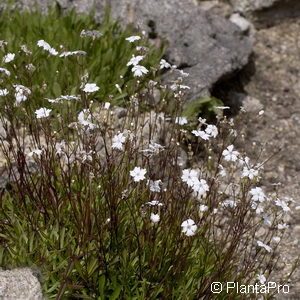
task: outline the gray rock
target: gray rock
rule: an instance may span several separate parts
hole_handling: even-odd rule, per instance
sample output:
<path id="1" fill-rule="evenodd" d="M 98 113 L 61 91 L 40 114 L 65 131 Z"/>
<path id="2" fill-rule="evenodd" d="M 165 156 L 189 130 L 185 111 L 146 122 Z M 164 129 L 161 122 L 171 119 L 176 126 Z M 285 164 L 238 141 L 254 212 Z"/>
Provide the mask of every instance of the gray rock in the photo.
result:
<path id="1" fill-rule="evenodd" d="M 208 96 L 213 85 L 222 78 L 229 76 L 247 64 L 249 56 L 252 51 L 253 39 L 247 36 L 234 24 L 222 17 L 213 14 L 209 11 L 205 11 L 201 9 L 191 1 L 173 0 L 153 0 L 149 1 L 139 0 L 95 0 L 96 16 L 99 21 L 103 15 L 104 9 L 107 3 L 111 6 L 111 12 L 114 17 L 120 20 L 123 24 L 134 23 L 136 27 L 149 33 L 150 37 L 161 37 L 167 40 L 169 45 L 166 57 L 168 61 L 182 69 L 190 74 L 185 83 L 191 87 L 186 97 L 191 101 Z M 81 12 L 89 11 L 92 6 L 93 1 L 85 0 L 56 0 L 64 8 L 75 8 Z M 29 5 L 35 0 L 20 0 L 17 2 Z M 42 0 L 37 3 L 43 6 L 51 0 Z"/>
<path id="2" fill-rule="evenodd" d="M 40 282 L 38 280 L 33 274 L 32 270 L 28 268 L 24 268 L 20 269 L 16 269 L 3 271 L 0 271 L 0 300 L 40 300 L 44 299 L 42 293 Z"/>
<path id="3" fill-rule="evenodd" d="M 248 18 L 256 24 L 256 27 L 260 27 L 271 26 L 280 23 L 283 19 L 295 17 L 300 17 L 300 0 L 230 0 L 231 3 L 235 11 L 242 14 Z"/>

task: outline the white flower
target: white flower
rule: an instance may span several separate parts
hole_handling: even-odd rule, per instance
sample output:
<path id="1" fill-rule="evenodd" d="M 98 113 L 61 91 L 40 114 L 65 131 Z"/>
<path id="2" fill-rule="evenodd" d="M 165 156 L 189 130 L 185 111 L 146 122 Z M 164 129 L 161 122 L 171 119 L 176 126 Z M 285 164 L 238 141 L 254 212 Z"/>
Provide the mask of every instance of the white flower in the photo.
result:
<path id="1" fill-rule="evenodd" d="M 196 130 L 193 130 L 192 133 L 193 134 L 198 137 L 200 137 L 205 140 L 209 140 L 210 135 L 208 135 L 205 131 L 201 131 L 200 129 Z"/>
<path id="2" fill-rule="evenodd" d="M 67 51 L 60 54 L 59 57 L 66 57 L 74 55 L 84 55 L 88 54 L 86 52 L 81 50 L 76 50 L 78 51 Z"/>
<path id="3" fill-rule="evenodd" d="M 189 73 L 185 72 L 182 70 L 178 70 L 181 76 L 184 77 L 188 77 L 189 75 Z"/>
<path id="4" fill-rule="evenodd" d="M 26 87 L 22 85 L 14 85 L 15 89 L 15 94 L 16 102 L 19 103 L 24 101 L 27 100 L 28 95 L 32 94 L 31 93 L 31 91 Z"/>
<path id="5" fill-rule="evenodd" d="M 202 179 L 198 180 L 198 179 L 194 181 L 194 184 L 192 188 L 195 193 L 197 193 L 197 195 L 201 197 L 202 196 L 208 191 L 209 191 L 209 187 L 206 181 L 207 180 Z"/>
<path id="6" fill-rule="evenodd" d="M 198 175 L 199 175 L 197 170 L 191 169 L 185 169 L 182 171 L 182 175 L 181 178 L 183 182 L 187 183 L 188 186 L 193 187 L 196 181 L 197 183 L 198 179 Z"/>
<path id="7" fill-rule="evenodd" d="M 160 221 L 160 217 L 159 214 L 157 214 L 151 213 L 151 214 L 150 218 L 153 223 L 158 223 Z"/>
<path id="8" fill-rule="evenodd" d="M 200 205 L 199 210 L 202 212 L 204 212 L 208 210 L 208 206 L 204 205 Z"/>
<path id="9" fill-rule="evenodd" d="M 220 163 L 218 167 L 220 170 L 220 174 L 219 172 L 220 176 L 225 177 L 227 176 L 227 173 L 224 167 L 223 167 Z"/>
<path id="10" fill-rule="evenodd" d="M 262 274 L 258 274 L 257 277 L 259 281 L 262 285 L 266 282 L 266 277 Z"/>
<path id="11" fill-rule="evenodd" d="M 141 37 L 139 36 L 131 36 L 127 38 L 124 40 L 130 41 L 128 42 L 132 43 L 136 41 L 141 39 Z"/>
<path id="12" fill-rule="evenodd" d="M 251 204 L 251 208 L 258 214 L 260 214 L 264 212 L 263 208 L 260 204 L 259 206 L 259 203 L 254 202 Z"/>
<path id="13" fill-rule="evenodd" d="M 36 155 L 39 157 L 40 157 L 43 151 L 44 150 L 38 149 L 34 149 L 36 150 L 33 150 L 29 153 L 28 154 L 29 157 L 33 157 L 31 156 Z"/>
<path id="14" fill-rule="evenodd" d="M 86 83 L 83 89 L 82 90 L 87 93 L 92 93 L 98 91 L 100 88 L 94 83 Z"/>
<path id="15" fill-rule="evenodd" d="M 3 89 L 1 90 L 0 88 L 0 96 L 5 96 L 9 94 L 9 91 L 7 89 Z"/>
<path id="16" fill-rule="evenodd" d="M 132 69 L 133 74 L 134 72 L 134 77 L 140 77 L 144 75 L 142 74 L 147 74 L 149 71 L 143 66 L 139 65 L 135 65 Z"/>
<path id="17" fill-rule="evenodd" d="M 104 109 L 108 110 L 110 107 L 111 103 L 109 102 L 105 102 L 104 105 Z"/>
<path id="18" fill-rule="evenodd" d="M 0 68 L 0 72 L 6 74 L 8 76 L 10 76 L 11 72 L 10 74 L 10 70 L 9 72 L 6 68 Z"/>
<path id="19" fill-rule="evenodd" d="M 63 139 L 60 143 L 56 143 L 55 147 L 56 151 L 57 156 L 58 155 L 62 155 L 64 152 L 65 142 Z"/>
<path id="20" fill-rule="evenodd" d="M 161 145 L 157 143 L 156 143 L 152 140 L 151 139 L 149 146 L 149 148 L 147 149 L 143 149 L 139 151 L 142 152 L 153 154 L 157 154 L 165 148 Z"/>
<path id="21" fill-rule="evenodd" d="M 163 206 L 163 204 L 156 200 L 154 200 L 150 202 L 145 203 L 148 205 L 151 206 Z"/>
<path id="22" fill-rule="evenodd" d="M 162 182 L 161 180 L 151 181 L 153 180 L 148 180 L 148 183 L 150 191 L 155 192 L 160 192 L 161 190 L 160 185 Z"/>
<path id="23" fill-rule="evenodd" d="M 186 117 L 176 117 L 175 122 L 176 124 L 183 125 L 187 124 L 188 122 Z"/>
<path id="24" fill-rule="evenodd" d="M 285 223 L 281 224 L 278 224 L 277 226 L 278 230 L 283 230 L 288 228 L 289 226 Z"/>
<path id="25" fill-rule="evenodd" d="M 215 106 L 213 107 L 221 110 L 231 109 L 230 108 L 229 106 L 228 106 Z"/>
<path id="26" fill-rule="evenodd" d="M 255 187 L 257 188 L 252 188 L 249 193 L 253 196 L 250 198 L 254 201 L 264 202 L 267 199 L 264 193 L 260 187 Z"/>
<path id="27" fill-rule="evenodd" d="M 253 179 L 258 176 L 259 173 L 257 169 L 250 168 L 246 167 L 244 167 L 242 173 L 241 177 L 247 177 L 252 180 Z"/>
<path id="28" fill-rule="evenodd" d="M 50 54 L 55 56 L 58 55 L 58 52 L 53 48 L 46 42 L 44 40 L 40 40 L 37 42 L 37 46 L 43 48 L 44 50 L 49 52 Z"/>
<path id="29" fill-rule="evenodd" d="M 129 62 L 128 61 L 127 66 L 132 66 L 130 65 L 134 66 L 138 65 L 140 61 L 145 57 L 143 56 L 135 56 L 133 55 Z"/>
<path id="30" fill-rule="evenodd" d="M 205 124 L 206 123 L 206 119 L 204 118 L 199 117 L 198 120 L 200 123 L 201 124 Z"/>
<path id="31" fill-rule="evenodd" d="M 139 167 L 135 167 L 131 172 L 130 170 L 130 175 L 132 176 L 134 181 L 137 182 L 141 181 L 145 179 L 145 174 L 147 173 L 146 169 L 143 169 Z"/>
<path id="32" fill-rule="evenodd" d="M 276 236 L 272 238 L 272 241 L 276 243 L 279 243 L 281 240 L 281 238 L 277 236 Z"/>
<path id="33" fill-rule="evenodd" d="M 197 225 L 195 223 L 192 219 L 188 219 L 181 224 L 182 230 L 182 232 L 186 234 L 188 236 L 193 236 L 195 233 L 197 229 Z"/>
<path id="34" fill-rule="evenodd" d="M 160 65 L 160 69 L 167 68 L 165 69 L 171 68 L 171 66 L 166 60 L 162 59 L 161 58 Z"/>
<path id="35" fill-rule="evenodd" d="M 116 135 L 115 135 L 112 140 L 113 144 L 112 142 L 112 148 L 115 149 L 123 150 L 123 145 L 125 142 L 126 138 L 124 134 L 125 133 L 120 133 Z"/>
<path id="36" fill-rule="evenodd" d="M 41 108 L 35 111 L 36 116 L 38 119 L 41 118 L 45 118 L 49 116 L 52 110 L 50 109 L 45 108 Z"/>
<path id="37" fill-rule="evenodd" d="M 222 203 L 222 207 L 228 207 L 235 208 L 237 206 L 236 201 L 232 200 L 226 200 Z"/>
<path id="38" fill-rule="evenodd" d="M 257 243 L 258 246 L 263 248 L 268 252 L 272 252 L 273 249 L 269 246 L 258 240 Z"/>
<path id="39" fill-rule="evenodd" d="M 218 130 L 216 126 L 214 125 L 207 125 L 207 128 L 205 130 L 206 133 L 210 136 L 215 138 L 218 134 Z"/>
<path id="40" fill-rule="evenodd" d="M 9 53 L 7 54 L 3 57 L 3 61 L 4 63 L 8 63 L 14 60 L 15 56 L 15 54 L 13 53 Z"/>
<path id="41" fill-rule="evenodd" d="M 231 161 L 235 162 L 238 158 L 239 152 L 237 151 L 233 151 L 234 147 L 235 146 L 231 145 L 227 147 L 228 148 L 224 150 L 222 154 L 223 155 L 225 160 L 227 161 Z"/>
<path id="42" fill-rule="evenodd" d="M 290 209 L 287 204 L 284 200 L 280 200 L 278 198 L 275 202 L 276 205 L 282 208 L 283 211 L 286 212 L 290 211 Z"/>
<path id="43" fill-rule="evenodd" d="M 91 122 L 92 118 L 92 117 L 88 109 L 85 109 L 79 113 L 78 116 L 78 122 L 82 125 L 86 127 L 90 130 L 92 130 L 96 128 L 96 125 Z"/>
<path id="44" fill-rule="evenodd" d="M 264 224 L 270 227 L 272 224 L 272 223 L 269 216 L 265 215 L 263 215 L 263 218 Z"/>

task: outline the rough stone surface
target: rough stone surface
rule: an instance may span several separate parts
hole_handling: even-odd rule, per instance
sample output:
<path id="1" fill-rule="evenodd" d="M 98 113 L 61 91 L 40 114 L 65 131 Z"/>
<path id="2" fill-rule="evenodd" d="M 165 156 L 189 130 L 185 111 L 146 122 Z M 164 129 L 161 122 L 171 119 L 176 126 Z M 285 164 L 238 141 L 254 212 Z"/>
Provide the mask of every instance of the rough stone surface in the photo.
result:
<path id="1" fill-rule="evenodd" d="M 300 16 L 300 0 L 230 0 L 231 3 L 235 11 L 242 14 L 256 23 L 256 25 L 261 27 L 265 26 L 269 26 L 280 23 L 284 19 Z"/>
<path id="2" fill-rule="evenodd" d="M 16 269 L 12 270 L 0 271 L 0 300 L 42 300 L 44 299 L 42 294 L 40 282 L 38 280 L 33 274 L 32 270 L 28 268 L 24 268 L 22 269 Z"/>
<path id="3" fill-rule="evenodd" d="M 96 14 L 99 21 L 103 15 L 104 9 L 107 3 L 111 6 L 112 15 L 124 24 L 129 23 L 134 23 L 139 29 L 147 31 L 150 37 L 155 38 L 159 37 L 167 40 L 169 45 L 166 57 L 169 61 L 191 74 L 185 83 L 191 87 L 186 98 L 191 101 L 201 97 L 208 96 L 212 87 L 220 78 L 232 75 L 236 71 L 242 68 L 247 64 L 249 56 L 252 50 L 253 40 L 242 32 L 239 27 L 222 17 L 215 15 L 210 12 L 201 9 L 191 0 L 184 1 L 180 0 L 153 0 L 149 1 L 139 0 L 95 0 Z M 67 0 L 57 0 L 63 8 L 70 8 L 75 7 L 78 11 L 83 12 L 89 11 L 93 5 L 93 1 L 85 0 L 79 0 L 75 1 Z M 19 0 L 18 2 L 28 7 L 35 1 L 33 0 Z M 44 0 L 37 2 L 44 7 L 51 1 Z"/>

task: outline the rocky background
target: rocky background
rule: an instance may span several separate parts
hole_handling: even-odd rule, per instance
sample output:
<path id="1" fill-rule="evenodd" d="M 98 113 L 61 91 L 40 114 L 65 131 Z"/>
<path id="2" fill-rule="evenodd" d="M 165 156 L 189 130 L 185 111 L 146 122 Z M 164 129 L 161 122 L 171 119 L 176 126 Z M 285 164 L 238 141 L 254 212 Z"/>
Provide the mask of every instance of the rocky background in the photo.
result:
<path id="1" fill-rule="evenodd" d="M 113 16 L 124 24 L 133 23 L 141 30 L 146 30 L 154 43 L 160 43 L 162 39 L 167 40 L 169 45 L 167 56 L 168 60 L 190 74 L 186 84 L 192 86 L 186 101 L 192 101 L 202 96 L 213 96 L 218 97 L 237 111 L 241 105 L 247 109 L 242 121 L 247 130 L 246 144 L 240 146 L 240 150 L 251 149 L 254 143 L 263 145 L 271 152 L 280 148 L 281 152 L 265 167 L 266 175 L 263 182 L 267 187 L 280 182 L 283 195 L 293 198 L 295 202 L 292 207 L 300 206 L 300 101 L 299 97 L 300 89 L 300 36 L 300 0 L 212 0 L 208 1 L 192 0 L 109 0 Z M 31 270 L 0 271 L 0 299 L 42 299 L 39 282 L 35 278 Z M 293 210 L 289 231 L 289 241 L 281 251 L 285 261 L 290 264 L 300 252 L 300 210 Z M 74 7 L 81 12 L 89 11 L 93 4 L 91 0 L 56 0 L 65 9 Z M 279 295 L 276 299 L 300 299 L 300 272 L 298 268 L 291 283 L 291 295 Z M 95 0 L 98 21 L 103 16 L 104 0 Z M 34 7 L 35 0 L 17 0 L 19 8 Z M 49 0 L 39 0 L 39 4 L 44 9 L 53 2 Z M 261 110 L 266 111 L 261 119 L 253 116 Z M 17 279 L 19 284 L 13 284 Z M 284 271 L 279 269 L 279 273 Z"/>

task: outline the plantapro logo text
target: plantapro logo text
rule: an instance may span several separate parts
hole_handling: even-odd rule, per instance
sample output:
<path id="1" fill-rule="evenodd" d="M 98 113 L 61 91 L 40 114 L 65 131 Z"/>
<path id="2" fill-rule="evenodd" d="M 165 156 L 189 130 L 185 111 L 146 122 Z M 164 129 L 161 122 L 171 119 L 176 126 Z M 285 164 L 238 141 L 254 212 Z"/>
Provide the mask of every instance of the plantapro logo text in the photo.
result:
<path id="1" fill-rule="evenodd" d="M 287 285 L 282 285 L 275 282 L 267 282 L 264 284 L 257 283 L 252 285 L 245 285 L 241 284 L 238 282 L 226 282 L 222 284 L 223 283 L 217 282 L 213 282 L 211 285 L 211 291 L 218 294 L 222 292 L 231 293 L 231 292 L 235 292 L 239 294 L 265 294 L 274 293 L 274 292 L 279 294 L 280 293 L 288 294 L 291 288 Z"/>

